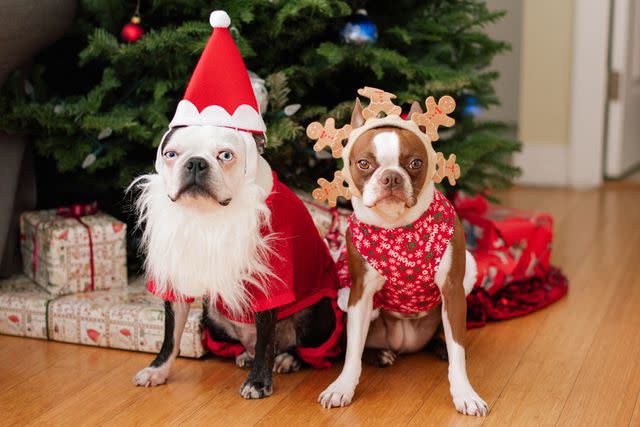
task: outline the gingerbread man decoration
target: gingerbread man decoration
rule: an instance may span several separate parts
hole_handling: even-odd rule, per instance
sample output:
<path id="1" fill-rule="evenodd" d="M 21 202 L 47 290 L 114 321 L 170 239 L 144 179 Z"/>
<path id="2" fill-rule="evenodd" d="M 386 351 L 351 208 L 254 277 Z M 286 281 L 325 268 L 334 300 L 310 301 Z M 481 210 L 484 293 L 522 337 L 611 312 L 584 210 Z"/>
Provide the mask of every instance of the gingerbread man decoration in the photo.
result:
<path id="1" fill-rule="evenodd" d="M 449 158 L 445 160 L 443 153 L 439 152 L 437 153 L 436 162 L 437 167 L 433 178 L 434 182 L 439 183 L 446 177 L 448 178 L 449 182 L 452 186 L 456 185 L 456 181 L 460 176 L 460 169 L 459 165 L 455 163 L 456 158 L 456 154 L 451 154 Z"/>
<path id="2" fill-rule="evenodd" d="M 313 147 L 313 148 L 317 153 L 326 147 L 331 147 L 333 158 L 340 158 L 342 154 L 342 141 L 348 137 L 352 130 L 352 125 L 346 125 L 339 129 L 335 129 L 335 120 L 332 118 L 328 118 L 325 122 L 324 126 L 319 122 L 313 122 L 307 126 L 306 135 L 313 140 L 317 140 Z"/>
<path id="3" fill-rule="evenodd" d="M 320 188 L 315 189 L 312 193 L 313 198 L 319 202 L 327 201 L 330 207 L 335 207 L 337 202 L 337 198 L 341 196 L 348 200 L 352 197 L 348 187 L 343 186 L 345 181 L 341 171 L 336 171 L 334 174 L 334 179 L 330 182 L 323 178 L 318 179 L 317 182 L 320 186 Z"/>
<path id="4" fill-rule="evenodd" d="M 451 96 L 445 96 L 441 97 L 437 104 L 433 96 L 429 96 L 426 101 L 426 105 L 427 111 L 424 113 L 412 113 L 411 120 L 419 126 L 425 126 L 427 134 L 432 141 L 436 141 L 439 139 L 438 128 L 440 126 L 450 127 L 455 124 L 455 120 L 447 115 L 453 112 L 455 109 L 456 104 L 454 100 Z"/>
<path id="5" fill-rule="evenodd" d="M 380 112 L 384 112 L 387 115 L 399 115 L 402 111 L 401 107 L 394 105 L 391 100 L 397 97 L 393 94 L 389 93 L 382 90 L 370 87 L 365 87 L 357 91 L 359 95 L 369 98 L 370 102 L 368 106 L 362 110 L 363 119 L 368 120 L 377 116 Z"/>

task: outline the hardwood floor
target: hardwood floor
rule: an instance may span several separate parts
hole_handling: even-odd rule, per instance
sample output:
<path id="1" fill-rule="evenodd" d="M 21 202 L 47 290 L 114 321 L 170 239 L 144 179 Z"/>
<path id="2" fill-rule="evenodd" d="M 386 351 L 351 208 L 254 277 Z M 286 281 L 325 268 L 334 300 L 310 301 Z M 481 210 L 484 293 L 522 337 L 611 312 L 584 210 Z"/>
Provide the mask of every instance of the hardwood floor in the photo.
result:
<path id="1" fill-rule="evenodd" d="M 10 337 L 0 335 L 0 425 L 257 425 L 489 425 L 552 425 L 569 426 L 640 425 L 640 226 L 640 185 L 610 185 L 603 190 L 581 192 L 565 190 L 514 189 L 501 195 L 505 205 L 550 212 L 555 218 L 555 244 L 552 261 L 561 267 L 570 279 L 570 295 L 547 309 L 519 319 L 493 324 L 468 333 L 468 370 L 472 383 L 492 408 L 488 418 L 470 418 L 455 413 L 448 390 L 447 364 L 425 353 L 400 357 L 395 366 L 385 369 L 365 367 L 354 403 L 345 409 L 324 410 L 315 403 L 318 395 L 337 375 L 340 365 L 324 371 L 305 370 L 295 374 L 275 376 L 275 395 L 261 401 L 244 401 L 237 391 L 247 372 L 234 367 L 231 362 L 218 359 L 178 360 L 169 384 L 153 389 L 135 388 L 130 378 L 153 357 L 146 354 Z"/>

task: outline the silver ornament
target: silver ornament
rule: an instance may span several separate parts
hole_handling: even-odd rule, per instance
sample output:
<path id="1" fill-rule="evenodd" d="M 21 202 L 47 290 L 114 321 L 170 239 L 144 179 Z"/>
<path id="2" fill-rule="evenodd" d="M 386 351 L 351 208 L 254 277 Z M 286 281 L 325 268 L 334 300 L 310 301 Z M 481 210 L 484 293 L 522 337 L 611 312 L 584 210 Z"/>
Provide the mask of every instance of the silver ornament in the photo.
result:
<path id="1" fill-rule="evenodd" d="M 257 102 L 261 115 L 267 110 L 269 99 L 268 91 L 266 87 L 265 81 L 252 71 L 248 71 L 251 83 Z"/>

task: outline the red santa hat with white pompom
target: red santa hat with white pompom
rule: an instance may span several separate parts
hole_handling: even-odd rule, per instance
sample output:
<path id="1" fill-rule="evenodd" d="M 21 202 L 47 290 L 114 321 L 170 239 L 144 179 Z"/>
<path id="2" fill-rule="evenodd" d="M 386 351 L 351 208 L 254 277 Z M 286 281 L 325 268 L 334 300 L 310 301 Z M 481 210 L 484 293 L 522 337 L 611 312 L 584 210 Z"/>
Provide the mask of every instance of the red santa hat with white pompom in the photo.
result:
<path id="1" fill-rule="evenodd" d="M 224 127 L 255 134 L 264 134 L 266 127 L 260 113 L 259 109 L 245 64 L 229 31 L 230 19 L 225 11 L 218 10 L 211 13 L 210 20 L 213 31 L 198 62 L 190 80 L 183 98 L 179 103 L 174 116 L 169 125 L 170 129 L 181 126 L 194 126 L 203 125 Z M 245 138 L 247 142 L 247 176 L 254 176 L 258 155 L 253 138 Z"/>
<path id="2" fill-rule="evenodd" d="M 183 99 L 179 103 L 173 119 L 168 127 L 199 125 L 210 125 L 227 127 L 254 133 L 265 133 L 266 127 L 261 116 L 244 62 L 229 32 L 230 18 L 226 12 L 218 10 L 211 13 L 209 22 L 213 28 L 212 34 L 198 62 L 188 85 Z"/>

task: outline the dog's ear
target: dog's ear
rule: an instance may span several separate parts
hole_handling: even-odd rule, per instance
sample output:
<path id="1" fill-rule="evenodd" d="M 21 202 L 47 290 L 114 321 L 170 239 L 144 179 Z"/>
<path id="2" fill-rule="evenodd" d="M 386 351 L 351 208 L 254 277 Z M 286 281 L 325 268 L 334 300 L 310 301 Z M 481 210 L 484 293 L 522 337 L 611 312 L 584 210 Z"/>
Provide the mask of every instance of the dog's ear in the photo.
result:
<path id="1" fill-rule="evenodd" d="M 407 115 L 407 119 L 411 121 L 411 118 L 414 113 L 423 114 L 423 110 L 419 102 L 415 101 L 411 104 L 411 105 L 410 109 Z M 426 127 L 424 126 L 419 126 L 419 127 L 422 132 L 426 132 Z"/>
<path id="2" fill-rule="evenodd" d="M 363 109 L 361 104 L 359 98 L 356 98 L 354 109 L 352 113 L 351 119 L 351 123 L 350 123 L 353 128 L 354 129 L 363 126 L 365 122 L 365 120 L 362 113 Z"/>
<path id="3" fill-rule="evenodd" d="M 412 114 L 416 113 L 421 114 L 424 112 L 419 103 L 420 102 L 414 101 L 411 105 L 410 109 L 408 113 L 407 117 L 410 121 Z"/>
<path id="4" fill-rule="evenodd" d="M 257 149 L 259 155 L 262 155 L 264 153 L 266 144 L 266 134 L 262 133 L 255 133 L 251 134 L 253 135 L 256 145 Z"/>

